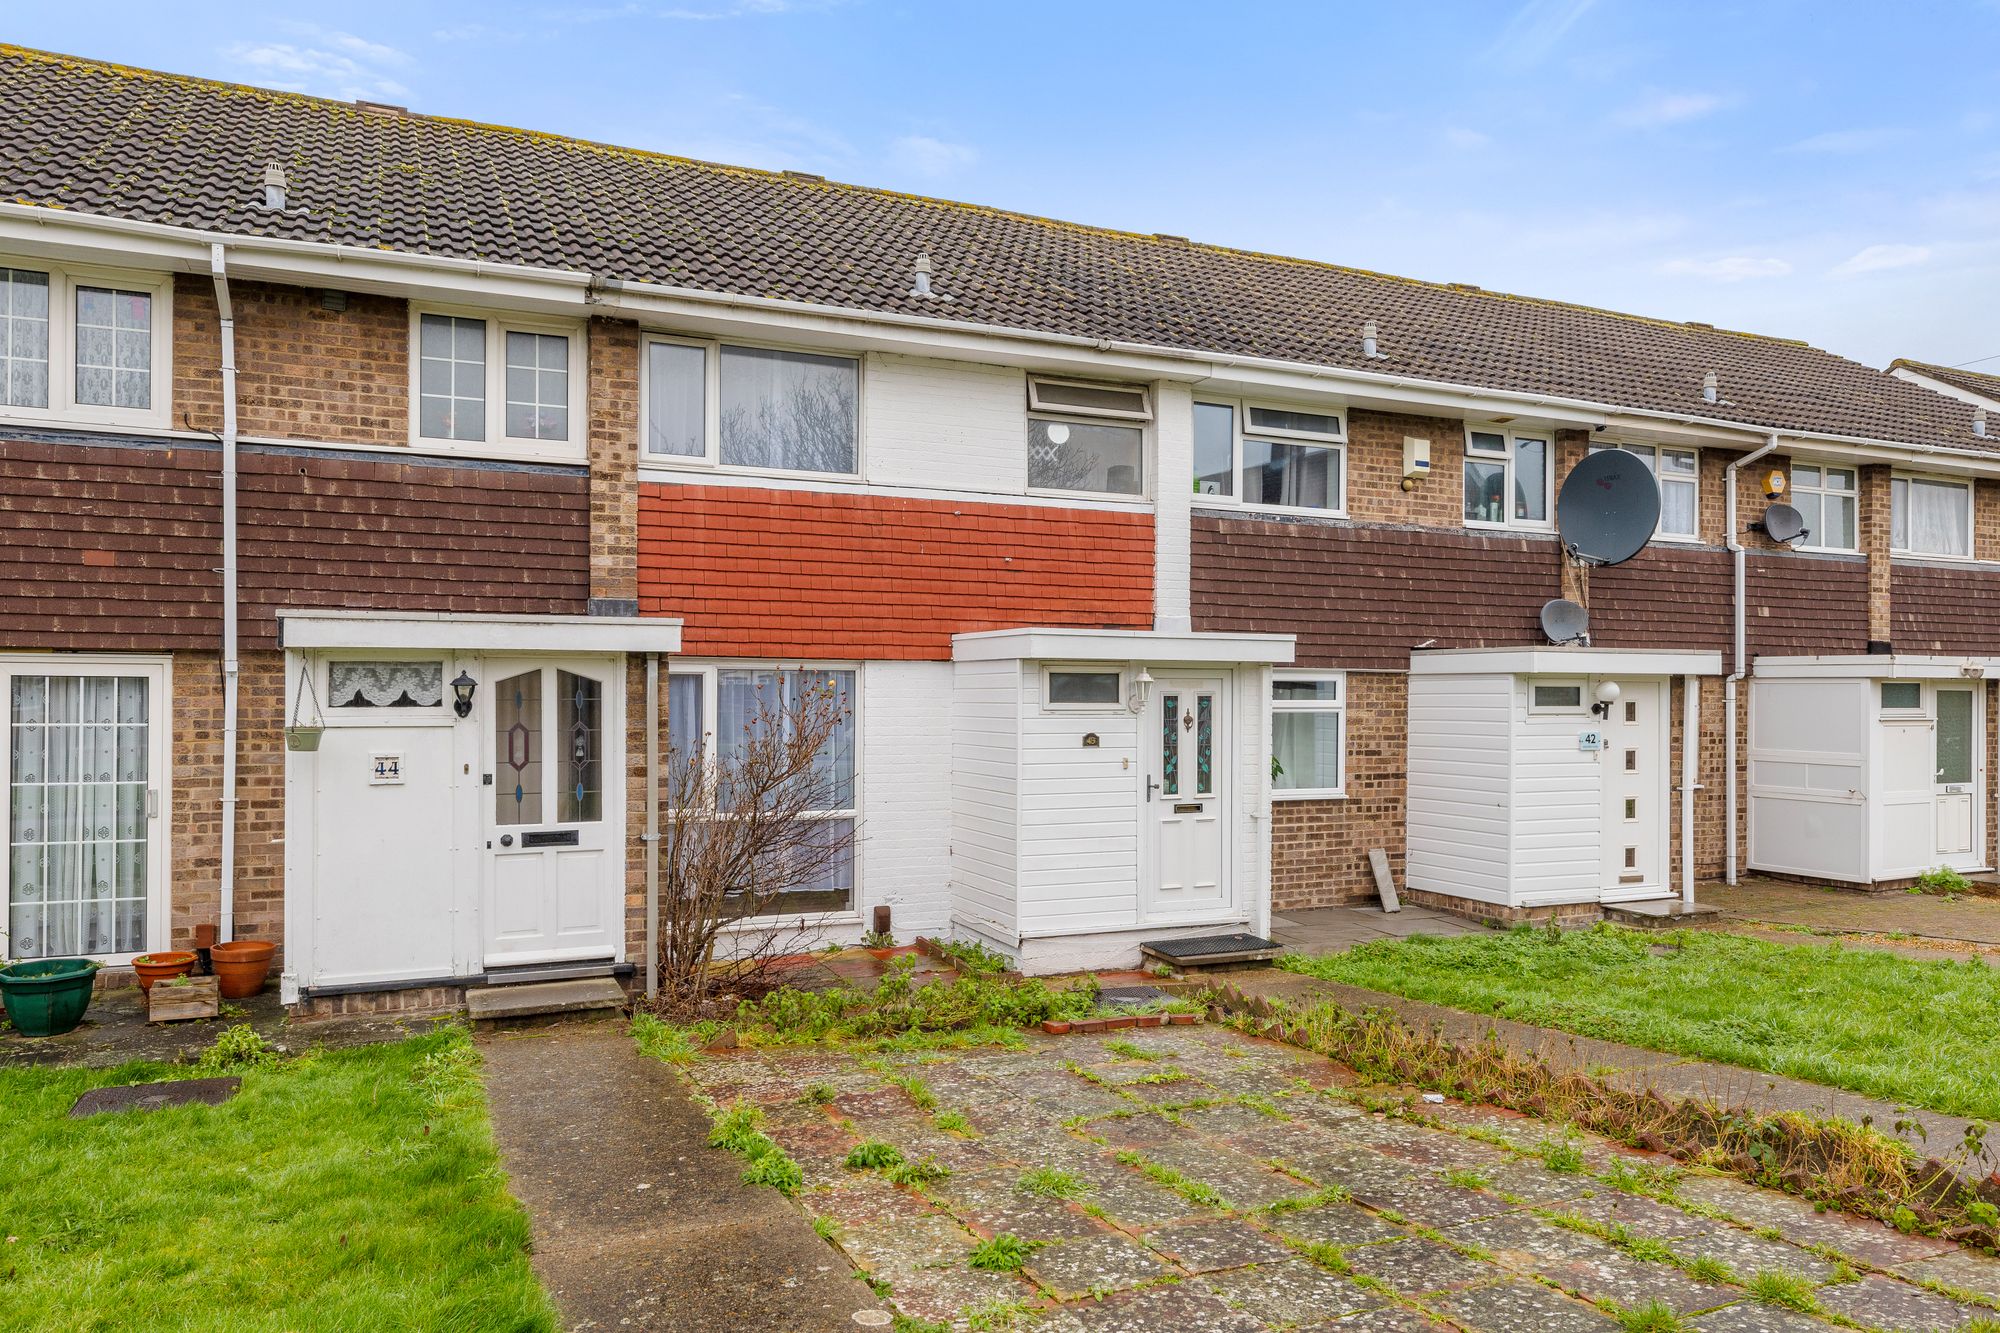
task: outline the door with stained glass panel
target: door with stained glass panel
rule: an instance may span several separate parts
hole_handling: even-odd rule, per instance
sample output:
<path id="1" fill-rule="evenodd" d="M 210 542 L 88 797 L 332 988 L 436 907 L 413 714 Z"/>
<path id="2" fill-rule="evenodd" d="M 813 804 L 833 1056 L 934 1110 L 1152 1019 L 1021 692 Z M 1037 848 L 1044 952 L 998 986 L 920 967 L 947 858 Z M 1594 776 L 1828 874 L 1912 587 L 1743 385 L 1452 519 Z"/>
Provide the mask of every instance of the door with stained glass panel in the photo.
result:
<path id="1" fill-rule="evenodd" d="M 1228 719 L 1222 678 L 1159 676 L 1153 684 L 1141 750 L 1149 756 L 1145 817 L 1153 845 L 1143 910 L 1148 920 L 1168 920 L 1210 913 L 1229 904 L 1226 865 Z"/>
<path id="2" fill-rule="evenodd" d="M 68 661 L 59 672 L 42 661 L 0 663 L 0 691 L 6 699 L 9 720 L 4 772 L 8 849 L 5 917 L 0 919 L 0 956 L 22 959 L 75 956 L 121 959 L 164 945 L 167 922 L 162 897 L 164 850 L 160 844 L 159 804 L 164 772 L 165 668 L 108 661 L 87 671 Z"/>
<path id="3" fill-rule="evenodd" d="M 624 731 L 621 663 L 617 660 L 539 660 L 487 661 L 483 686 L 487 756 L 485 856 L 488 864 L 482 924 L 486 967 L 615 957 L 623 929 Z"/>

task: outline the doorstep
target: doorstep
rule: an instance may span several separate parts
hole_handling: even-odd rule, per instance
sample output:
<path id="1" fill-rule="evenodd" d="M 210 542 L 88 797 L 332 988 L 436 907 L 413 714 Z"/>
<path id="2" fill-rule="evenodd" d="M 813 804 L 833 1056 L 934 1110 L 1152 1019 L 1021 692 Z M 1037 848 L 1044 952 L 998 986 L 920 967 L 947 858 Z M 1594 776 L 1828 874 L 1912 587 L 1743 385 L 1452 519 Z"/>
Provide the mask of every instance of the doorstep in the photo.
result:
<path id="1" fill-rule="evenodd" d="M 501 1026 L 559 1019 L 609 1017 L 621 1013 L 629 1001 L 622 987 L 608 976 L 521 984 L 475 987 L 466 992 L 466 1006 L 476 1031 L 490 1031 Z"/>
<path id="2" fill-rule="evenodd" d="M 1684 927 L 1720 924 L 1723 914 L 1721 908 L 1697 903 L 1689 906 L 1677 898 L 1603 904 L 1603 919 L 1616 924 L 1637 929 L 1671 929 Z"/>

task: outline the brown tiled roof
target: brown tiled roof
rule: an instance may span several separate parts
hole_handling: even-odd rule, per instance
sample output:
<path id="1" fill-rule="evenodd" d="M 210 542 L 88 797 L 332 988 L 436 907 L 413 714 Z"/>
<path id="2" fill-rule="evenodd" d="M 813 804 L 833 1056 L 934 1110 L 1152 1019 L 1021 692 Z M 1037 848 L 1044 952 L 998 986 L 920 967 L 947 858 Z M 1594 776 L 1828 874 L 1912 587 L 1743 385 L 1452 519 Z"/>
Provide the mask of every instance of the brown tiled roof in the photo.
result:
<path id="1" fill-rule="evenodd" d="M 1766 427 L 1979 448 L 1965 405 L 1805 344 L 1224 248 L 1063 223 L 987 208 L 640 152 L 539 133 L 406 114 L 0 46 L 0 199 L 238 234 L 302 239 L 587 272 L 596 276 L 1226 354 L 1265 357 L 1730 420 Z M 295 215 L 256 207 L 267 163 L 286 167 Z M 913 259 L 927 251 L 949 305 L 909 296 Z M 1358 330 L 1369 319 L 1379 324 L 1382 359 L 1364 358 Z M 1702 376 L 1719 371 L 1722 403 L 1703 403 Z"/>
<path id="2" fill-rule="evenodd" d="M 1903 358 L 1891 362 L 1888 370 L 1904 369 L 1995 402 L 2000 402 L 2000 375 L 1973 371 L 1958 367 L 1941 366 Z"/>

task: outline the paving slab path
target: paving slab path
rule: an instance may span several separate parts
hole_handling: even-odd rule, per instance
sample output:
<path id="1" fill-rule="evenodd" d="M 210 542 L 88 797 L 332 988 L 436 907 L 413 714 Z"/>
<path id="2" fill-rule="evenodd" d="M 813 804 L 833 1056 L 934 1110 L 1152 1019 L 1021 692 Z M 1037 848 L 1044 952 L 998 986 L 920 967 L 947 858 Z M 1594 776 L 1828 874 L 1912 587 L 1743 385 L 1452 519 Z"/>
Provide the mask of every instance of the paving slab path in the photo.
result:
<path id="1" fill-rule="evenodd" d="M 498 1033 L 480 1038 L 495 1135 L 513 1192 L 532 1217 L 535 1269 L 572 1330 L 659 1329 L 685 1333 L 828 1333 L 888 1325 L 879 1301 L 783 1195 L 740 1183 L 741 1162 L 706 1146 L 709 1122 L 666 1066 L 639 1054 L 623 1022 L 599 1022 Z"/>
<path id="2" fill-rule="evenodd" d="M 1720 908 L 1727 923 L 1760 923 L 1842 933 L 1878 936 L 1906 935 L 1936 947 L 1949 947 L 1968 952 L 1989 952 L 2000 948 L 2000 898 L 1964 894 L 1948 899 L 1936 894 L 1872 893 L 1757 878 L 1732 886 L 1712 882 L 1699 886 L 1697 897 L 1702 904 Z"/>
<path id="3" fill-rule="evenodd" d="M 1699 1333 L 1781 1333 L 1844 1326 L 1880 1330 L 1960 1330 L 1996 1315 L 2000 1261 L 1845 1215 L 1818 1213 L 1805 1201 L 1490 1107 L 1456 1103 L 1405 1105 L 1331 1060 L 1219 1026 L 1053 1037 L 1029 1032 L 1019 1048 L 889 1051 L 806 1045 L 715 1052 L 681 1068 L 711 1105 L 747 1107 L 803 1172 L 797 1207 L 815 1215 L 901 1314 L 932 1326 L 1065 1333 L 1459 1330 L 1618 1331 L 1617 1313 L 1663 1304 Z M 974 1267 L 982 1243 L 1008 1234 L 1026 1251 L 1016 1272 Z M 917 1173 L 847 1165 L 851 1150 L 870 1139 L 891 1146 Z M 1809 1312 L 1758 1302 L 1749 1286 L 1759 1274 L 1787 1274 L 1780 1289 Z"/>

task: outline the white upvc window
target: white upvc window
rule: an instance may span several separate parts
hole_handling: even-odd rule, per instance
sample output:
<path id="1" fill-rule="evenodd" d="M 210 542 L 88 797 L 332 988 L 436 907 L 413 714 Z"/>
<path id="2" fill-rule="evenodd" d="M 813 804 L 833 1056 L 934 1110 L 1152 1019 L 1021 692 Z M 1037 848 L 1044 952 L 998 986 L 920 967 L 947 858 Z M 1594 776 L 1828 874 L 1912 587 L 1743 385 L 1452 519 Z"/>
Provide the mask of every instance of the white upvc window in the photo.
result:
<path id="1" fill-rule="evenodd" d="M 1893 553 L 1969 559 L 1973 554 L 1973 492 L 1970 482 L 1929 477 L 1896 475 L 1891 480 L 1892 515 L 1891 524 L 1891 548 Z"/>
<path id="2" fill-rule="evenodd" d="M 1194 404 L 1194 491 L 1202 502 L 1298 512 L 1337 514 L 1345 513 L 1346 441 L 1340 412 L 1227 401 L 1199 401 Z"/>
<path id="3" fill-rule="evenodd" d="M 1150 390 L 1145 387 L 1032 377 L 1028 378 L 1027 480 L 1030 490 L 1059 493 L 1140 497 L 1146 493 L 1146 426 L 1153 418 Z"/>
<path id="4" fill-rule="evenodd" d="M 1094 664 L 1061 664 L 1046 666 L 1043 670 L 1042 710 L 1050 713 L 1093 713 L 1122 712 L 1127 708 L 1124 672 L 1118 667 Z"/>
<path id="5" fill-rule="evenodd" d="M 158 427 L 171 424 L 171 277 L 0 257 L 0 414 L 8 417 Z"/>
<path id="6" fill-rule="evenodd" d="M 1528 712 L 1535 715 L 1579 715 L 1586 712 L 1585 682 L 1580 679 L 1558 678 L 1539 678 L 1528 681 Z"/>
<path id="7" fill-rule="evenodd" d="M 860 885 L 859 842 L 855 835 L 862 812 L 858 668 L 853 664 L 779 664 L 768 662 L 694 664 L 676 660 L 667 677 L 669 766 L 678 766 L 710 754 L 712 747 L 740 745 L 762 718 L 785 717 L 808 689 L 831 689 L 844 706 L 844 715 L 817 763 L 835 803 L 801 816 L 823 826 L 846 846 L 845 853 L 826 866 L 815 883 L 801 885 L 789 895 L 788 911 L 766 912 L 762 918 L 792 922 L 801 916 L 839 916 L 856 912 Z M 717 790 L 717 774 L 710 770 L 704 797 L 704 814 L 724 819 L 734 813 L 726 790 Z M 670 777 L 669 796 L 680 785 Z"/>
<path id="8" fill-rule="evenodd" d="M 1639 444 L 1592 445 L 1591 454 L 1606 448 L 1620 449 L 1643 459 L 1654 476 L 1660 493 L 1661 507 L 1655 539 L 1688 541 L 1699 540 L 1699 456 L 1696 450 Z"/>
<path id="9" fill-rule="evenodd" d="M 573 323 L 504 319 L 486 311 L 412 307 L 411 393 L 413 443 L 444 443 L 540 454 L 574 454 L 583 441 L 585 381 L 583 328 Z"/>
<path id="10" fill-rule="evenodd" d="M 860 360 L 852 357 L 791 349 L 652 336 L 645 341 L 642 387 L 644 458 L 651 463 L 772 473 L 859 476 Z"/>
<path id="11" fill-rule="evenodd" d="M 1546 432 L 1510 431 L 1498 426 L 1467 426 L 1463 474 L 1465 523 L 1468 527 L 1549 529 L 1550 525 L 1552 470 L 1550 437 Z"/>
<path id="12" fill-rule="evenodd" d="M 1791 468 L 1790 487 L 1791 501 L 1802 515 L 1807 534 L 1797 545 L 1803 549 L 1850 552 L 1858 550 L 1858 471 L 1854 468 L 1795 461 Z"/>
<path id="13" fill-rule="evenodd" d="M 1322 799 L 1345 797 L 1345 720 L 1347 704 L 1347 673 L 1285 670 L 1274 673 L 1271 700 L 1272 789 L 1273 799 Z"/>

